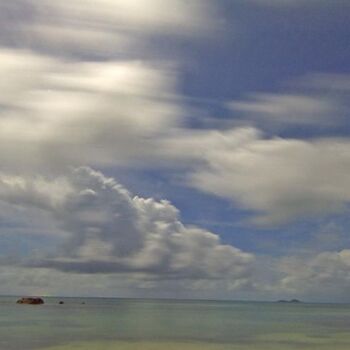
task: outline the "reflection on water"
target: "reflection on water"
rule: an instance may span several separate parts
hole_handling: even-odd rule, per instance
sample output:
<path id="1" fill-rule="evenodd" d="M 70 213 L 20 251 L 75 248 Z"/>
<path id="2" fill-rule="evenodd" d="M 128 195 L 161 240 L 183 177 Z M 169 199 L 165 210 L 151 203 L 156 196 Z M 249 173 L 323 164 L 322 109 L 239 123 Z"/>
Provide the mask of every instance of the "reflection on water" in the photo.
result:
<path id="1" fill-rule="evenodd" d="M 340 350 L 348 350 L 350 345 L 350 338 L 348 334 L 340 334 L 329 337 L 311 337 L 304 334 L 287 334 L 270 334 L 263 338 L 258 337 L 246 344 L 237 344 L 233 343 L 229 344 L 191 342 L 186 343 L 177 341 L 170 342 L 144 341 L 127 341 L 104 342 L 104 341 L 88 343 L 84 342 L 79 342 L 67 344 L 56 347 L 51 347 L 44 350 L 135 350 L 223 350 L 294 350 L 298 349 L 305 350 L 319 349 Z"/>
<path id="2" fill-rule="evenodd" d="M 1 298 L 0 300 L 0 350 L 36 350 L 40 349 L 61 350 L 113 350 L 157 349 L 192 350 L 224 350 L 228 349 L 249 350 L 329 349 L 350 350 L 350 338 L 348 331 L 350 324 L 350 305 L 298 304 L 198 301 L 141 300 L 110 299 L 46 298 L 46 304 L 41 306 L 15 305 L 16 298 Z M 58 304 L 60 300 L 64 301 L 63 305 Z"/>

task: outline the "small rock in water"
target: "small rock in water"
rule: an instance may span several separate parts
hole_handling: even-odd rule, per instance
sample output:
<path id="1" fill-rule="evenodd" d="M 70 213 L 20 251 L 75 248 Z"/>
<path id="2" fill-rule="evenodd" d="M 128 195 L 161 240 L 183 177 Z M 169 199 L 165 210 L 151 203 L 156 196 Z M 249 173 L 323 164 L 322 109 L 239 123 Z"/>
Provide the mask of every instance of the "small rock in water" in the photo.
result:
<path id="1" fill-rule="evenodd" d="M 38 297 L 24 297 L 18 300 L 17 299 L 17 304 L 24 304 L 37 305 L 44 304 L 44 302 L 42 298 Z"/>

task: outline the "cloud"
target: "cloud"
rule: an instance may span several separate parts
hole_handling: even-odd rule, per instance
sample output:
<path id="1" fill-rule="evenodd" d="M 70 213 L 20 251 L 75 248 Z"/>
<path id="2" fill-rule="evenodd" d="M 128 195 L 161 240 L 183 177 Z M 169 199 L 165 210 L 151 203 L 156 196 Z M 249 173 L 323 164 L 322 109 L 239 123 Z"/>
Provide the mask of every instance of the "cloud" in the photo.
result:
<path id="1" fill-rule="evenodd" d="M 342 0 L 335 0 L 331 3 L 326 0 L 250 0 L 250 1 L 259 5 L 275 7 L 281 8 L 288 7 L 286 8 L 296 7 L 296 8 L 308 6 L 329 6 L 329 5 L 333 6 L 338 5 L 347 6 L 349 2 Z"/>
<path id="2" fill-rule="evenodd" d="M 279 283 L 280 289 L 290 293 L 298 293 L 306 295 L 311 299 L 326 300 L 330 300 L 331 297 L 337 300 L 346 300 L 350 289 L 350 275 L 349 271 L 350 263 L 350 249 L 344 249 L 340 251 L 325 251 L 316 255 L 305 257 L 297 256 L 281 259 L 279 268 L 284 274 Z"/>
<path id="3" fill-rule="evenodd" d="M 142 160 L 144 155 L 152 152 L 152 139 L 178 124 L 182 107 L 171 101 L 176 94 L 176 82 L 175 73 L 170 66 L 138 61 L 82 62 L 72 63 L 35 54 L 27 51 L 0 50 L 0 73 L 6 85 L 0 101 L 3 107 L 0 113 L 0 161 L 4 167 L 17 168 L 23 171 L 37 169 L 63 168 L 67 165 L 82 164 L 122 164 L 137 159 Z"/>
<path id="4" fill-rule="evenodd" d="M 254 223 L 262 225 L 275 225 L 306 217 L 321 216 L 345 211 L 350 200 L 349 183 L 348 174 L 350 170 L 350 141 L 345 138 L 323 138 L 308 140 L 273 138 L 266 138 L 257 130 L 253 128 L 244 128 L 225 131 L 206 131 L 194 132 L 166 140 L 166 148 L 170 159 L 179 159 L 186 162 L 189 169 L 187 181 L 189 185 L 202 191 L 216 195 L 230 200 L 244 208 L 255 212 Z"/>
<path id="5" fill-rule="evenodd" d="M 349 182 L 346 175 L 350 168 L 348 153 L 350 149 L 349 139 L 345 137 L 317 137 L 307 140 L 296 138 L 267 137 L 261 130 L 266 130 L 271 134 L 274 129 L 287 129 L 308 128 L 313 131 L 330 129 L 347 130 L 347 116 L 350 110 L 349 100 L 350 82 L 347 74 L 311 74 L 290 82 L 286 85 L 289 91 L 282 93 L 263 93 L 252 95 L 251 99 L 229 102 L 229 108 L 236 113 L 240 112 L 243 116 L 234 119 L 257 127 L 226 128 L 226 130 L 186 130 L 164 141 L 168 157 L 186 164 L 188 172 L 187 183 L 202 191 L 226 198 L 246 209 L 254 212 L 253 221 L 260 225 L 277 225 L 302 218 L 323 216 L 346 211 L 350 199 L 348 190 Z"/>
<path id="6" fill-rule="evenodd" d="M 249 275 L 250 267 L 255 257 L 232 246 L 222 244 L 218 236 L 212 233 L 194 226 L 186 226 L 181 223 L 177 209 L 165 200 L 157 201 L 151 198 L 132 197 L 128 191 L 116 182 L 89 168 L 78 168 L 71 173 L 60 178 L 46 179 L 35 177 L 20 178 L 2 175 L 0 183 L 0 197 L 2 201 L 24 207 L 36 207 L 50 214 L 60 229 L 66 232 L 68 236 L 62 249 L 51 256 L 38 256 L 28 263 L 32 267 L 49 268 L 67 272 L 88 273 L 138 273 L 158 279 L 194 280 L 216 279 L 232 281 L 245 280 Z"/>
<path id="7" fill-rule="evenodd" d="M 67 3 L 61 3 L 53 4 L 49 1 L 43 0 L 40 5 L 54 9 L 55 12 L 62 13 L 62 17 L 67 19 L 79 17 L 83 23 L 85 19 L 95 22 L 103 22 L 107 24 L 139 30 L 147 30 L 151 31 L 168 30 L 177 33 L 184 31 L 193 30 L 197 27 L 203 27 L 207 15 L 206 11 L 209 7 L 208 1 L 198 1 L 170 0 L 166 4 L 160 0 L 108 0 L 90 1 L 74 0 Z"/>
<path id="8" fill-rule="evenodd" d="M 144 42 L 156 36 L 181 37 L 203 36 L 204 33 L 208 34 L 215 26 L 211 14 L 216 7 L 209 1 L 190 0 L 170 0 L 165 3 L 159 0 L 101 0 L 91 1 L 74 0 L 67 2 L 54 2 L 46 0 L 16 0 L 0 4 L 1 19 L 0 24 L 0 43 L 5 46 L 30 49 L 65 57 L 114 57 L 118 55 L 133 54 L 142 55 L 148 45 Z"/>
<path id="9" fill-rule="evenodd" d="M 348 183 L 345 175 L 349 170 L 349 140 L 340 138 L 316 139 L 311 141 L 294 139 L 265 138 L 257 128 L 238 128 L 225 131 L 207 130 L 201 131 L 181 128 L 184 110 L 177 92 L 176 72 L 170 65 L 138 61 L 72 62 L 19 50 L 0 50 L 0 72 L 6 85 L 0 100 L 2 107 L 0 114 L 0 160 L 3 168 L 11 173 L 57 173 L 65 173 L 67 167 L 85 164 L 93 166 L 166 166 L 172 169 L 185 169 L 188 175 L 188 183 L 199 190 L 229 199 L 246 209 L 256 212 L 255 221 L 260 224 L 275 224 L 289 221 L 301 217 L 324 215 L 344 211 L 349 200 Z M 285 123 L 314 124 L 326 119 L 333 107 L 334 98 L 329 95 L 329 101 L 300 95 L 265 95 L 260 96 L 260 101 L 239 103 L 240 108 L 264 115 L 265 119 L 281 121 Z M 326 87 L 326 76 L 313 76 L 296 83 L 297 87 L 307 83 L 323 97 Z M 328 79 L 334 81 L 336 94 L 343 101 L 348 94 L 346 79 L 339 76 L 337 80 L 333 76 Z"/>
<path id="10" fill-rule="evenodd" d="M 244 100 L 232 101 L 227 104 L 228 108 L 236 114 L 239 113 L 238 119 L 244 122 L 252 123 L 263 129 L 299 127 L 320 128 L 326 129 L 339 127 L 346 124 L 350 108 L 349 102 L 350 80 L 348 74 L 310 74 L 303 77 L 290 81 L 287 85 L 287 92 L 279 93 L 259 93 L 253 94 Z"/>
<path id="11" fill-rule="evenodd" d="M 342 113 L 342 108 L 333 99 L 317 96 L 308 96 L 292 94 L 263 94 L 256 94 L 251 100 L 245 101 L 234 101 L 228 104 L 232 110 L 244 113 L 248 120 L 252 119 L 261 124 L 266 123 L 274 125 L 282 125 L 293 126 L 297 125 L 302 126 L 309 126 L 328 127 L 335 126 L 340 122 L 336 115 Z"/>
<path id="12" fill-rule="evenodd" d="M 29 269 L 25 267 L 11 266 L 2 266 L 0 269 L 0 290 L 3 295 L 31 295 L 54 296 L 70 296 L 82 297 L 87 296 L 94 297 L 96 296 L 115 297 L 115 291 L 118 291 L 118 296 L 123 297 L 128 297 L 133 296 L 138 297 L 142 297 L 142 290 L 137 294 L 140 289 L 141 281 L 134 280 L 130 278 L 129 280 L 116 278 L 110 275 L 96 274 L 92 275 L 86 274 L 71 274 L 45 268 L 37 269 Z"/>
<path id="13" fill-rule="evenodd" d="M 11 225 L 17 224 L 31 233 L 38 230 L 42 235 L 47 227 L 51 236 L 60 236 L 53 244 L 66 239 L 65 247 L 48 256 L 53 247 L 36 251 L 30 262 L 34 271 L 60 270 L 68 274 L 73 272 L 106 274 L 125 273 L 162 280 L 180 280 L 221 279 L 234 280 L 235 286 L 243 284 L 254 257 L 234 247 L 221 244 L 218 236 L 197 227 L 185 227 L 179 219 L 177 210 L 169 202 L 133 197 L 118 184 L 87 168 L 82 168 L 67 176 L 67 168 L 85 164 L 103 166 L 141 166 L 154 160 L 164 162 L 164 157 L 158 155 L 159 140 L 181 124 L 183 111 L 177 91 L 177 72 L 174 64 L 160 60 L 151 48 L 159 37 L 173 38 L 206 37 L 213 24 L 209 14 L 213 8 L 210 1 L 171 0 L 165 4 L 161 1 L 86 1 L 74 0 L 67 3 L 54 3 L 50 1 L 16 0 L 10 3 L 0 3 L 0 73 L 2 77 L 0 104 L 0 160 L 3 171 L 0 180 L 0 205 L 18 215 L 18 209 L 26 219 L 45 218 L 45 225 L 20 223 L 11 217 Z M 19 251 L 20 255 L 28 257 L 28 252 Z M 10 229 L 17 235 L 19 227 Z"/>
<path id="14" fill-rule="evenodd" d="M 348 94 L 350 90 L 350 74 L 322 73 L 312 73 L 314 74 L 309 74 L 304 77 L 295 80 L 294 85 L 304 87 L 308 89 L 312 89 L 325 92 L 329 94 L 329 93 L 333 93 Z"/>
<path id="15" fill-rule="evenodd" d="M 15 0 L 0 3 L 0 161 L 2 168 L 0 179 L 0 218 L 2 222 L 2 235 L 40 235 L 41 244 L 34 250 L 35 241 L 10 253 L 2 251 L 0 281 L 2 293 L 23 292 L 23 287 L 30 294 L 56 293 L 80 294 L 88 289 L 90 294 L 104 295 L 109 291 L 124 289 L 126 296 L 135 289 L 191 290 L 195 296 L 208 290 L 231 297 L 230 290 L 256 292 L 276 290 L 293 293 L 299 290 L 315 291 L 325 285 L 327 291 L 333 291 L 332 282 L 348 288 L 346 271 L 348 251 L 328 252 L 299 260 L 310 265 L 304 272 L 297 258 L 283 261 L 282 267 L 221 242 L 219 236 L 199 227 L 184 225 L 176 208 L 167 201 L 134 197 L 120 184 L 89 168 L 68 169 L 85 164 L 98 168 L 133 167 L 158 169 L 164 166 L 178 174 L 184 170 L 187 186 L 224 198 L 252 213 L 252 221 L 259 225 L 276 225 L 303 218 L 345 212 L 349 201 L 350 142 L 344 138 L 320 138 L 306 140 L 266 137 L 261 129 L 303 127 L 324 129 L 344 126 L 349 108 L 349 76 L 337 74 L 313 74 L 289 83 L 283 92 L 256 93 L 228 104 L 231 111 L 244 117 L 237 121 L 257 127 L 229 129 L 230 120 L 222 131 L 185 129 L 183 116 L 187 115 L 178 92 L 179 73 L 174 43 L 180 39 L 207 38 L 218 25 L 214 19 L 217 10 L 211 1 L 159 0 L 113 0 L 56 2 L 45 0 Z M 324 234 L 320 250 L 332 244 L 333 232 Z M 165 39 L 172 46 L 170 63 L 165 60 L 168 45 L 160 48 Z M 80 287 L 79 292 L 63 290 L 62 286 L 74 284 Z M 275 1 L 275 5 L 306 4 L 299 1 Z M 339 240 L 333 243 L 332 249 L 338 249 L 344 237 L 339 233 Z M 26 261 L 27 267 L 9 265 L 17 263 Z M 123 282 L 117 282 L 119 274 L 124 274 Z M 344 272 L 344 281 L 337 273 Z"/>

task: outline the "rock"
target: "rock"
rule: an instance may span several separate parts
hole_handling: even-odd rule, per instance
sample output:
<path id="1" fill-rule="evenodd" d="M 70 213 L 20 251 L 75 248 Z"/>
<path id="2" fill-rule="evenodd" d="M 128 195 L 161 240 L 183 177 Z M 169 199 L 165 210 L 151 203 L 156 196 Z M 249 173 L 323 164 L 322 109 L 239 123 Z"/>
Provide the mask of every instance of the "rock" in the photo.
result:
<path id="1" fill-rule="evenodd" d="M 289 300 L 278 300 L 278 303 L 301 303 L 301 301 L 297 299 L 293 299 Z"/>
<path id="2" fill-rule="evenodd" d="M 38 297 L 24 297 L 18 300 L 17 299 L 17 304 L 24 304 L 37 305 L 44 304 L 44 300 L 42 298 Z"/>
<path id="3" fill-rule="evenodd" d="M 59 301 L 59 305 L 60 303 L 61 305 L 65 303 L 63 301 Z"/>

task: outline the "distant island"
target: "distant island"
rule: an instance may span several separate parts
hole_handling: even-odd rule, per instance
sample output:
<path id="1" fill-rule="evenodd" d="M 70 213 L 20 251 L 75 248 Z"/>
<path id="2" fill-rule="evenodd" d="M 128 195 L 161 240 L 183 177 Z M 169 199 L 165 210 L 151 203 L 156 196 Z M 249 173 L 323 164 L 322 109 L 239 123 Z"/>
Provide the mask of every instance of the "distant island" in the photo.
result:
<path id="1" fill-rule="evenodd" d="M 285 300 L 281 299 L 283 300 L 279 300 L 276 302 L 281 303 L 301 303 L 301 301 L 297 299 Z"/>

